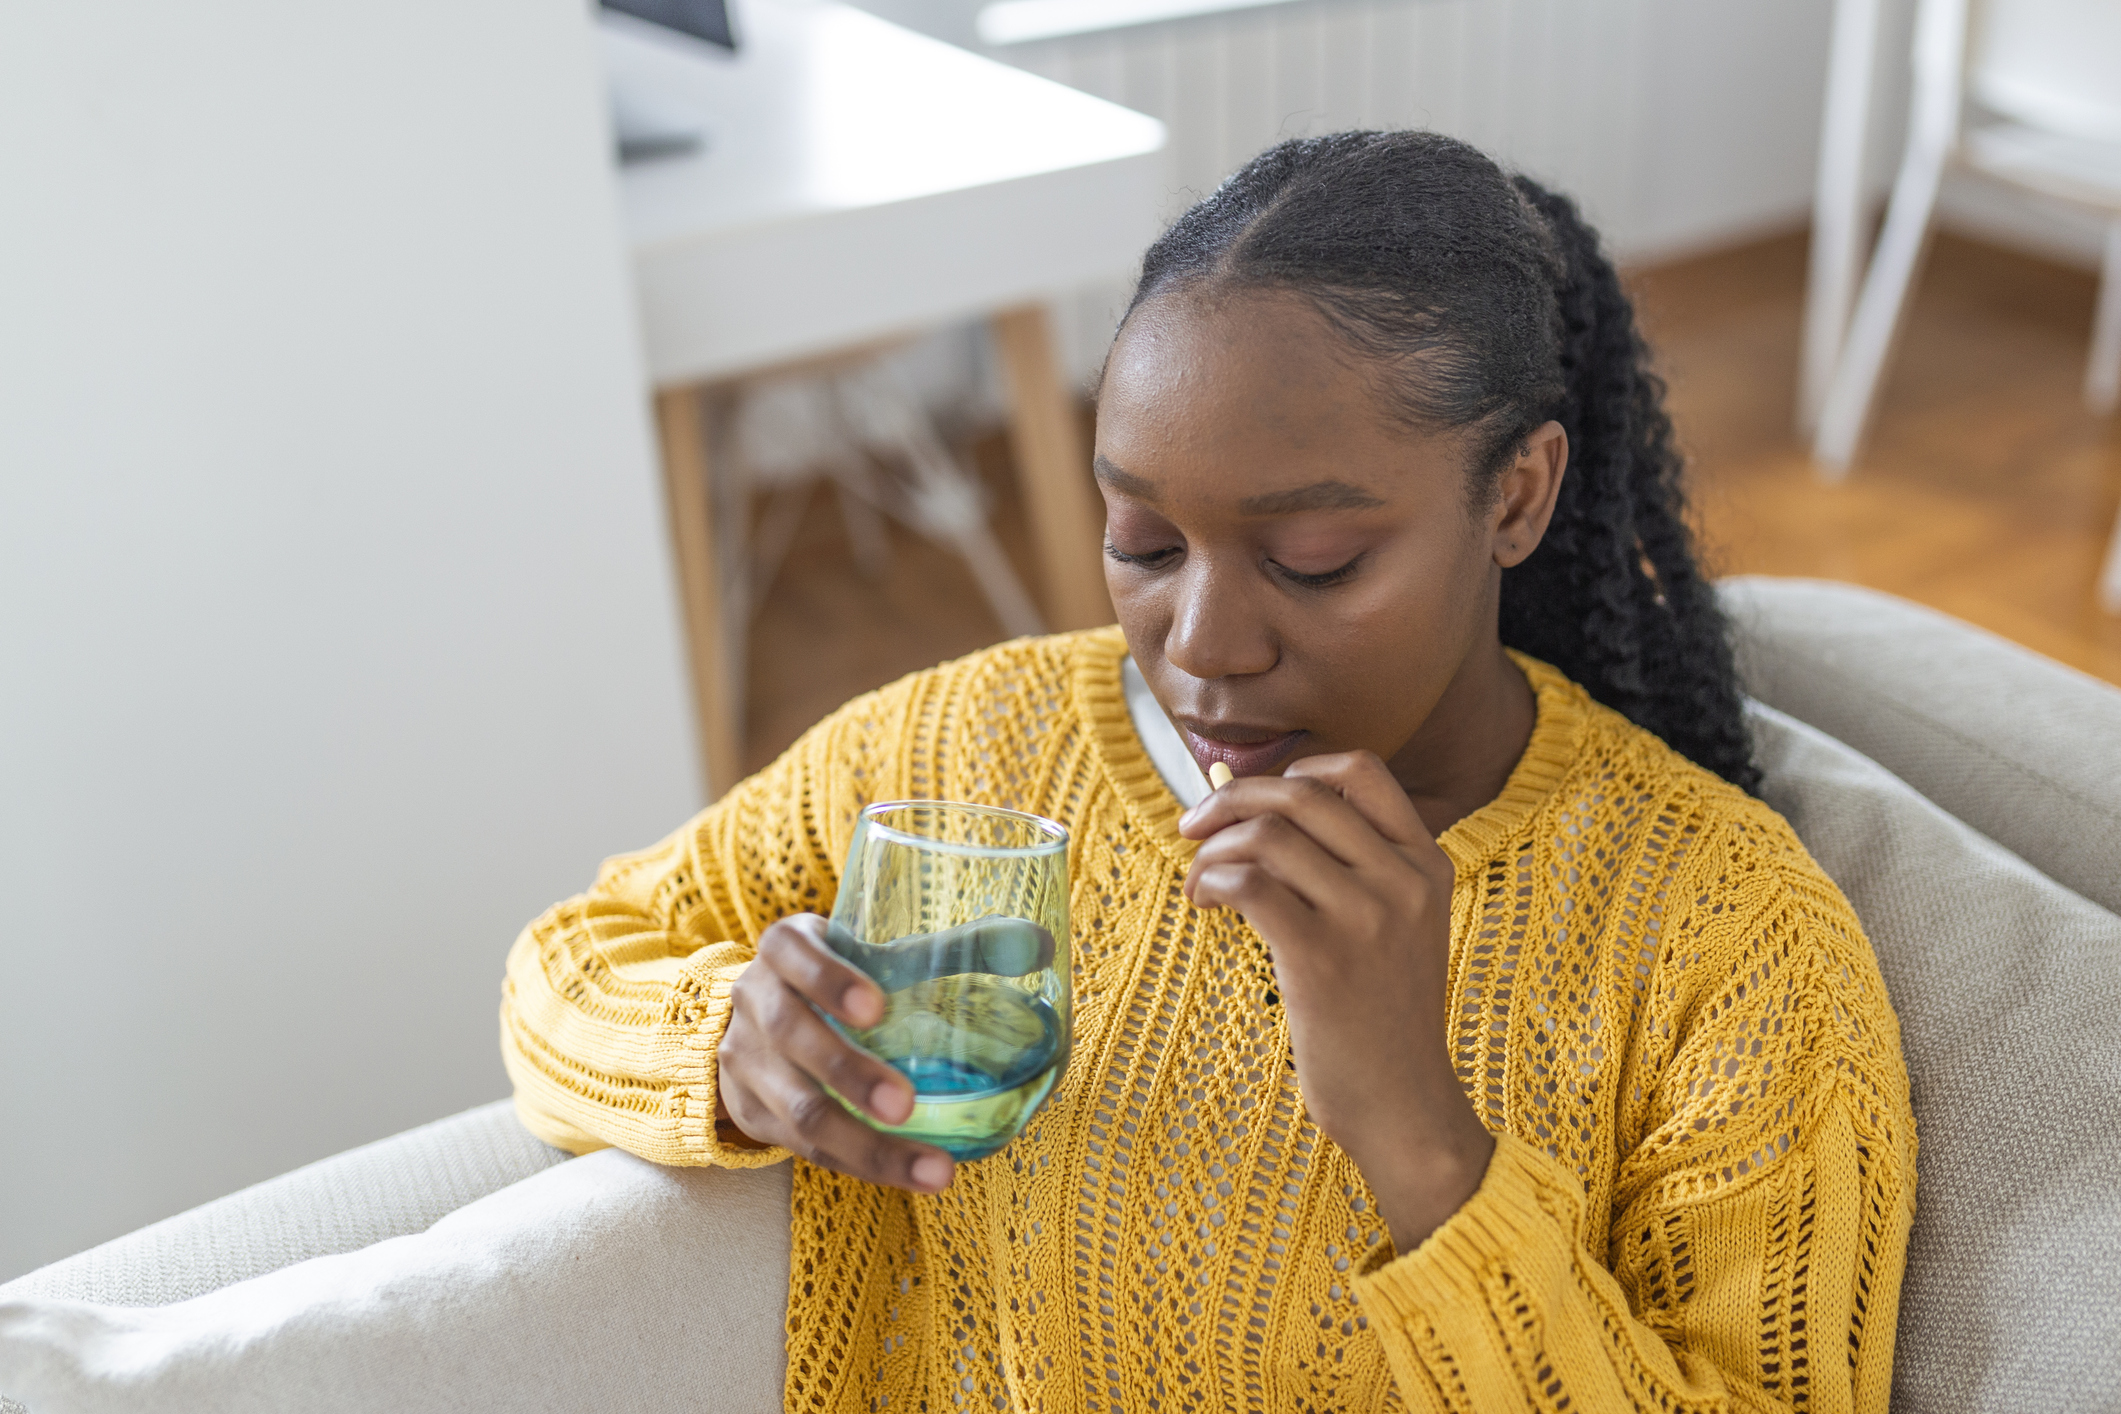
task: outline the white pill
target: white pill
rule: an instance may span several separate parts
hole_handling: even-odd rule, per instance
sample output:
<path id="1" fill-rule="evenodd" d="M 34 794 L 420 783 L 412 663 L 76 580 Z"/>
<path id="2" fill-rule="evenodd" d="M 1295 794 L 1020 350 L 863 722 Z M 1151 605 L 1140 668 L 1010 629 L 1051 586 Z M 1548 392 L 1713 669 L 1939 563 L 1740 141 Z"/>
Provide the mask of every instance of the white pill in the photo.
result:
<path id="1" fill-rule="evenodd" d="M 1210 766 L 1208 776 L 1212 788 L 1218 789 L 1230 783 L 1233 778 L 1233 773 L 1228 764 L 1222 761 L 1215 761 Z"/>

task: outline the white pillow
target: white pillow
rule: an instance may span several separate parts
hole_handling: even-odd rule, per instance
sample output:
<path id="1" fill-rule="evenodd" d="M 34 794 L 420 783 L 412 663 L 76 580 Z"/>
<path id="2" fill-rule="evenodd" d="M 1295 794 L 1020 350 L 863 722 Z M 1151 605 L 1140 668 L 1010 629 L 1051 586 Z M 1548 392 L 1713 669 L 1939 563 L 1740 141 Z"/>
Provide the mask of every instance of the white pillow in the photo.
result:
<path id="1" fill-rule="evenodd" d="M 213 1410 L 227 1414 L 354 1411 L 762 1411 L 780 1407 L 789 1242 L 787 1165 L 755 1170 L 669 1169 L 608 1149 L 556 1166 L 450 1214 L 425 1232 L 294 1265 L 175 1305 L 134 1309 L 43 1297 L 0 1302 L 0 1391 L 34 1414 Z"/>
<path id="2" fill-rule="evenodd" d="M 1916 1210 L 1900 1310 L 1893 1404 L 1896 1414 L 2116 1408 L 2121 1382 L 2121 925 L 2121 917 L 2055 882 L 1838 740 L 1755 703 L 1748 709 L 1768 799 L 1793 825 L 1813 856 L 1844 891 L 1865 926 L 1900 1021 L 1918 1124 Z"/>
<path id="3" fill-rule="evenodd" d="M 1977 627 L 1894 596 L 1842 583 L 1748 576 L 1719 582 L 1719 598 L 1733 622 L 1740 673 L 1750 693 L 1861 753 L 1987 837 L 2033 862 L 2046 874 L 2111 911 L 2121 906 L 2121 691 Z"/>

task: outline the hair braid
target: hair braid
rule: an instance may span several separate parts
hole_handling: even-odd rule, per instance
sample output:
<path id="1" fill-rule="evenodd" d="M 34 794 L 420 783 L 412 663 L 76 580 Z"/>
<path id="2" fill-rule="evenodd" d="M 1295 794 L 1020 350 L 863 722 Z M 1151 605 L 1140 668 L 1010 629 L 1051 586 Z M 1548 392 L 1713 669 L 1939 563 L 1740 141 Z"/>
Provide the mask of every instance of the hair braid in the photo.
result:
<path id="1" fill-rule="evenodd" d="M 1503 578 L 1501 633 L 1505 642 L 1557 664 L 1599 699 L 1748 790 L 1758 790 L 1726 626 L 1712 587 L 1699 571 L 1686 515 L 1683 469 L 1658 378 L 1617 274 L 1571 200 L 1520 176 L 1514 183 L 1543 219 L 1560 256 L 1561 372 L 1567 392 L 1557 416 L 1571 440 L 1571 465 L 1543 545 Z"/>
<path id="2" fill-rule="evenodd" d="M 1433 133 L 1350 132 L 1277 144 L 1180 217 L 1148 251 L 1132 306 L 1172 287 L 1202 283 L 1289 290 L 1306 296 L 1358 351 L 1384 365 L 1397 410 L 1415 426 L 1476 431 L 1472 504 L 1489 505 L 1495 480 L 1531 431 L 1553 418 L 1567 430 L 1571 459 L 1541 546 L 1502 577 L 1501 641 L 1551 662 L 1603 701 L 1698 763 L 1752 792 L 1758 788 L 1724 616 L 1694 557 L 1679 457 L 1657 377 L 1616 273 L 1571 201 L 1522 176 L 1513 180 L 1473 147 Z"/>

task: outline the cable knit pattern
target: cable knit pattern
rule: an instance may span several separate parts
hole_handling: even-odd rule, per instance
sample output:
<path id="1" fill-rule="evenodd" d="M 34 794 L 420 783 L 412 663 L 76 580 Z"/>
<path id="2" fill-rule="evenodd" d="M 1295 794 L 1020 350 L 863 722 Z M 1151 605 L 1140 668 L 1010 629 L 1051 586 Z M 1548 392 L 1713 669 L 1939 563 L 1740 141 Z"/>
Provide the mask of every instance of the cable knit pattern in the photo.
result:
<path id="1" fill-rule="evenodd" d="M 1179 890 L 1193 848 L 1126 715 L 1115 629 L 1006 644 L 859 698 L 657 848 L 608 862 L 592 890 L 534 921 L 511 952 L 502 1014 L 504 1049 L 525 1123 L 564 1148 L 616 1144 L 661 1162 L 752 1165 L 788 1156 L 722 1145 L 714 1131 L 715 1055 L 732 984 L 761 928 L 790 912 L 828 909 L 857 810 L 877 798 L 938 797 L 1020 807 L 1070 826 L 1077 1035 L 1066 1077 L 1025 1135 L 933 1197 L 878 1189 L 796 1161 L 788 1317 L 790 1410 L 1520 1409 L 1885 1409 L 1912 1192 L 1914 1136 L 1897 1026 L 1860 924 L 1778 815 L 1608 710 L 1549 667 L 1519 658 L 1539 697 L 1535 734 L 1500 797 L 1443 835 L 1454 866 L 1451 1038 L 1460 1080 L 1500 1142 L 1480 1191 L 1412 1254 L 1394 1254 L 1363 1175 L 1306 1117 L 1267 950 L 1238 917 L 1193 910 Z"/>

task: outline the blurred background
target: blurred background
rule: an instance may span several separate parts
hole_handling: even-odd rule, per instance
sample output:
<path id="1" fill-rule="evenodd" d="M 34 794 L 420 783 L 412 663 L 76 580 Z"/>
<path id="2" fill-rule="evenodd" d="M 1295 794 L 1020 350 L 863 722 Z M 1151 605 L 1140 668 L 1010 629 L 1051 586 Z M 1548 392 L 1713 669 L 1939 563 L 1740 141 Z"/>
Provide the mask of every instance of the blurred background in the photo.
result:
<path id="1" fill-rule="evenodd" d="M 1868 236 L 1909 147 L 1914 0 L 943 0 L 732 0 L 718 35 L 712 6 L 669 4 L 663 27 L 563 0 L 293 7 L 251 0 L 0 7 L 0 1280 L 277 1172 L 505 1093 L 493 1023 L 503 954 L 522 925 L 620 850 L 649 844 L 848 696 L 1014 633 L 1103 622 L 1087 465 L 1088 391 L 1128 289 L 1128 264 L 1159 226 L 1275 139 L 1356 126 L 1440 128 L 1576 196 L 1629 272 L 1693 462 L 1700 531 L 1715 569 L 1846 578 L 1929 603 L 2119 683 L 2121 627 L 2094 592 L 2121 493 L 2121 436 L 2084 387 L 2107 220 L 2087 201 L 1959 168 L 1949 174 L 1853 459 L 1823 466 L 1798 420 L 1815 202 L 1839 190 Z M 1822 131 L 1831 83 L 1860 124 Z"/>

